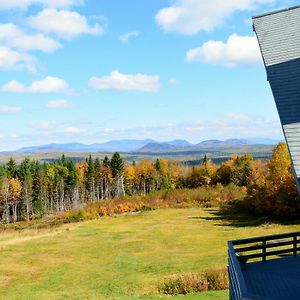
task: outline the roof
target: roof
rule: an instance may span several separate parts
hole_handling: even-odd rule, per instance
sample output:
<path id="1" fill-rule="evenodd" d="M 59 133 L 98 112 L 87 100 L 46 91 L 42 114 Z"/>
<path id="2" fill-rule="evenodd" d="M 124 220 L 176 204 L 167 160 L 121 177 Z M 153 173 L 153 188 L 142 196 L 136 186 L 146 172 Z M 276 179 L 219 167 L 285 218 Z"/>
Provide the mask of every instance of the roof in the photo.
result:
<path id="1" fill-rule="evenodd" d="M 300 8 L 300 5 L 296 5 L 298 6 L 295 6 L 283 9 L 277 10 L 270 12 L 254 16 L 252 16 L 252 19 L 259 18 L 266 16 L 275 14 L 291 10 L 295 9 Z"/>
<path id="2" fill-rule="evenodd" d="M 254 29 L 257 35 L 266 66 L 272 65 L 299 58 L 300 56 L 300 6 L 293 8 L 279 11 L 276 13 L 262 15 L 253 19 Z"/>

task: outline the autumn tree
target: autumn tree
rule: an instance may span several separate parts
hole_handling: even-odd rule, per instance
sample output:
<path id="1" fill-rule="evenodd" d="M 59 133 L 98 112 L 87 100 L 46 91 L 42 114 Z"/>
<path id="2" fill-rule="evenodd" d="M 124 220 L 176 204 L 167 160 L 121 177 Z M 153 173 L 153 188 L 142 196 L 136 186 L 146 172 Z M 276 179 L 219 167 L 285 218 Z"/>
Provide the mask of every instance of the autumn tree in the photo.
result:
<path id="1" fill-rule="evenodd" d="M 124 182 L 125 190 L 126 194 L 131 195 L 135 194 L 137 189 L 137 177 L 135 165 L 127 165 L 125 166 L 124 175 Z"/>
<path id="2" fill-rule="evenodd" d="M 140 191 L 144 194 L 149 193 L 150 191 L 155 189 L 155 180 L 157 175 L 157 171 L 155 167 L 151 161 L 147 160 L 137 163 L 136 166 L 136 171 L 138 180 L 138 186 Z"/>
<path id="3" fill-rule="evenodd" d="M 18 208 L 22 193 L 22 186 L 20 180 L 17 178 L 13 178 L 9 180 L 9 201 L 12 208 L 13 218 L 13 222 L 17 222 L 18 220 Z"/>
<path id="4" fill-rule="evenodd" d="M 299 198 L 295 180 L 291 168 L 291 163 L 287 147 L 285 143 L 279 143 L 273 150 L 271 159 L 267 165 L 266 172 L 258 177 L 250 183 L 248 190 L 247 197 L 245 201 L 245 205 L 247 208 L 260 214 L 280 216 L 288 217 L 297 215 L 300 211 Z"/>

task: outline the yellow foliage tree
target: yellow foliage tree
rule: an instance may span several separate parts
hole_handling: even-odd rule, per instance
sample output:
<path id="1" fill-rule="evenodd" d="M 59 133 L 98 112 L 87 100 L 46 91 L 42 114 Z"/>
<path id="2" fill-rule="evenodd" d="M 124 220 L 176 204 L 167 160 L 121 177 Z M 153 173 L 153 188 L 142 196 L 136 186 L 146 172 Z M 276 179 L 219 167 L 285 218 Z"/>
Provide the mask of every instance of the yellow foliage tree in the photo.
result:
<path id="1" fill-rule="evenodd" d="M 17 222 L 18 220 L 18 215 L 17 211 L 19 202 L 22 194 L 22 185 L 19 179 L 17 178 L 13 178 L 9 180 L 9 195 L 10 203 L 12 207 L 13 215 L 13 222 Z"/>

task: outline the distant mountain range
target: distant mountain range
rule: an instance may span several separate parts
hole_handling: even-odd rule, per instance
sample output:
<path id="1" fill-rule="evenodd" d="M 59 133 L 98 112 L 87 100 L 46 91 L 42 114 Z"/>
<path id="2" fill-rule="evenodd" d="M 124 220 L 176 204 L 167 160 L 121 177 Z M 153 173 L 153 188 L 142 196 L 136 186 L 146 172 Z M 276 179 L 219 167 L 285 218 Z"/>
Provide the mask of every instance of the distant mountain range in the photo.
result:
<path id="1" fill-rule="evenodd" d="M 104 143 L 97 143 L 89 145 L 78 143 L 54 144 L 56 143 L 38 146 L 27 147 L 16 150 L 15 153 L 26 153 L 24 154 L 36 153 L 71 152 L 125 152 L 148 153 L 161 153 L 166 152 L 189 151 L 193 151 L 205 149 L 226 149 L 233 148 L 250 147 L 260 145 L 274 145 L 279 141 L 274 139 L 254 138 L 250 139 L 229 139 L 224 141 L 220 140 L 206 140 L 196 144 L 192 144 L 185 140 L 176 140 L 164 142 L 158 142 L 152 139 L 138 140 L 130 139 L 118 140 L 114 140 Z"/>

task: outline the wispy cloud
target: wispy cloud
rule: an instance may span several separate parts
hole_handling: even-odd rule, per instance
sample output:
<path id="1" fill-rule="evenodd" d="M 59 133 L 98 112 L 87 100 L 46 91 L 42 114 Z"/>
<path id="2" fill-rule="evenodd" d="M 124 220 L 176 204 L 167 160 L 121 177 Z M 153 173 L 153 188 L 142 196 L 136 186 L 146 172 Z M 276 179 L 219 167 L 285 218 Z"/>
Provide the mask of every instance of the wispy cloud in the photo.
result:
<path id="1" fill-rule="evenodd" d="M 97 23 L 93 25 L 88 24 L 87 18 L 74 11 L 64 10 L 49 9 L 45 9 L 37 14 L 36 16 L 32 16 L 28 18 L 28 24 L 36 30 L 49 34 L 54 34 L 62 38 L 71 39 L 75 37 L 83 34 L 100 35 L 104 33 L 104 28 Z"/>
<path id="2" fill-rule="evenodd" d="M 77 5 L 82 5 L 84 2 L 84 0 L 1 0 L 0 3 L 0 10 L 20 9 L 23 10 L 28 9 L 28 7 L 32 5 L 37 4 L 41 5 L 45 7 L 66 8 Z"/>
<path id="3" fill-rule="evenodd" d="M 69 86 L 67 82 L 60 78 L 47 76 L 45 79 L 38 81 L 34 81 L 31 85 L 27 86 L 15 80 L 13 80 L 9 82 L 2 87 L 2 91 L 6 92 L 15 93 L 52 93 L 65 92 L 68 90 Z"/>
<path id="4" fill-rule="evenodd" d="M 237 113 L 231 113 L 214 120 L 205 120 L 190 122 L 169 124 L 171 123 L 148 126 L 144 126 L 125 128 L 115 128 L 110 132 L 102 131 L 102 135 L 109 139 L 135 138 L 140 139 L 145 138 L 152 138 L 158 140 L 164 141 L 172 139 L 186 139 L 193 142 L 199 142 L 203 140 L 212 139 L 244 138 L 259 137 L 282 138 L 282 130 L 278 120 L 270 120 L 261 116 L 254 116 Z"/>
<path id="5" fill-rule="evenodd" d="M 127 43 L 129 40 L 129 39 L 138 37 L 140 34 L 140 32 L 136 31 L 131 31 L 133 32 L 128 32 L 123 34 L 119 36 L 119 40 L 123 43 Z"/>
<path id="6" fill-rule="evenodd" d="M 47 53 L 51 53 L 63 46 L 57 41 L 53 39 L 42 34 L 28 34 L 26 33 L 14 24 L 10 23 L 0 24 L 0 39 L 1 43 L 6 45 L 8 47 L 27 52 L 33 50 L 38 50 Z"/>
<path id="7" fill-rule="evenodd" d="M 61 99 L 59 100 L 52 100 L 48 101 L 47 106 L 47 108 L 54 109 L 65 109 L 73 107 L 71 106 L 73 105 L 66 100 Z"/>
<path id="8" fill-rule="evenodd" d="M 222 25 L 237 11 L 248 11 L 256 9 L 262 5 L 276 3 L 276 0 L 225 0 L 212 0 L 208 1 L 192 0 L 172 0 L 170 6 L 162 9 L 156 14 L 155 18 L 160 27 L 165 31 L 188 35 L 196 34 L 201 31 L 205 31 L 209 32 Z"/>
<path id="9" fill-rule="evenodd" d="M 168 82 L 169 85 L 174 85 L 172 86 L 176 85 L 179 85 L 180 83 L 180 81 L 178 79 L 174 78 L 170 78 L 169 77 Z"/>
<path id="10" fill-rule="evenodd" d="M 77 127 L 69 126 L 71 127 L 68 127 L 64 128 L 64 132 L 68 133 L 77 134 L 83 132 L 83 130 Z"/>
<path id="11" fill-rule="evenodd" d="M 160 87 L 160 77 L 156 75 L 147 75 L 139 73 L 137 74 L 125 74 L 116 70 L 112 72 L 111 71 L 110 75 L 102 77 L 92 77 L 89 81 L 89 86 L 97 90 L 105 90 L 126 91 L 134 91 L 153 92 L 157 92 Z"/>
<path id="12" fill-rule="evenodd" d="M 13 50 L 8 47 L 4 46 L 0 46 L 0 69 L 3 70 L 26 70 L 31 72 L 35 72 L 37 63 L 36 64 L 36 59 L 32 56 L 26 53 L 21 52 Z"/>
<path id="13" fill-rule="evenodd" d="M 18 113 L 22 111 L 22 108 L 19 106 L 12 106 L 4 105 L 0 105 L 0 114 L 13 114 Z"/>
<path id="14" fill-rule="evenodd" d="M 52 130 L 56 128 L 57 128 L 57 122 L 55 121 L 42 121 L 44 122 L 34 123 L 29 124 L 29 127 L 39 130 Z"/>

